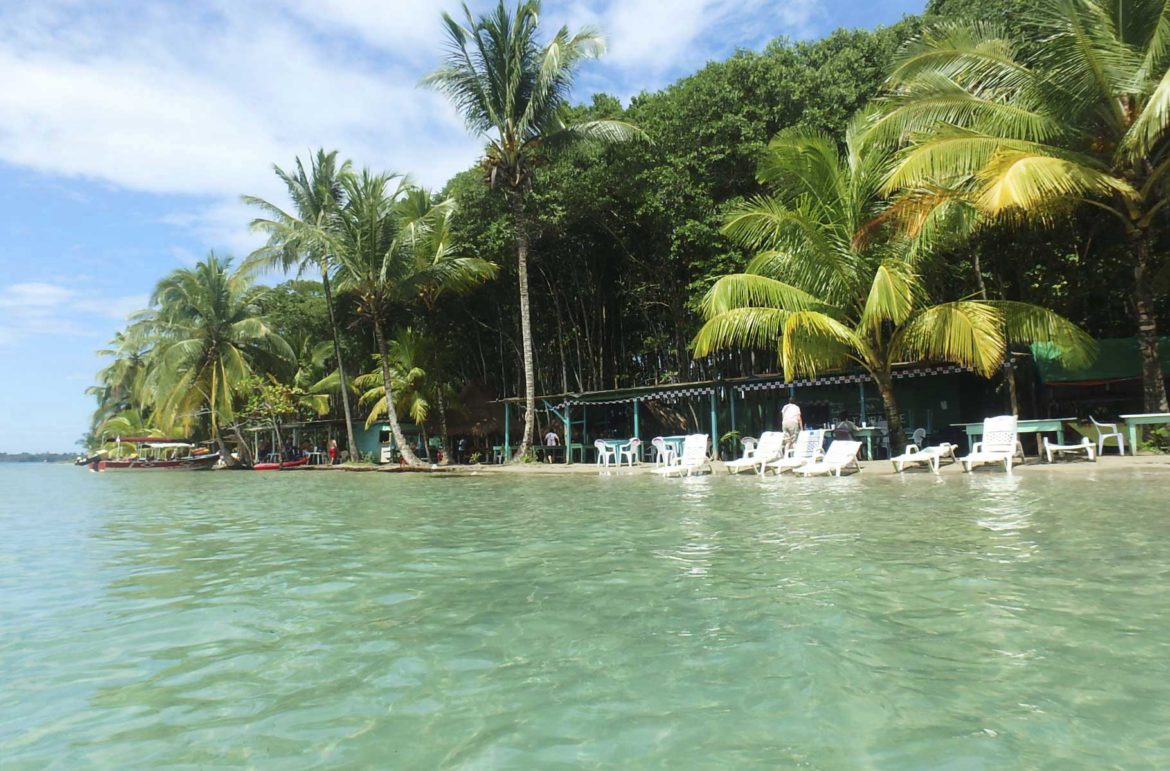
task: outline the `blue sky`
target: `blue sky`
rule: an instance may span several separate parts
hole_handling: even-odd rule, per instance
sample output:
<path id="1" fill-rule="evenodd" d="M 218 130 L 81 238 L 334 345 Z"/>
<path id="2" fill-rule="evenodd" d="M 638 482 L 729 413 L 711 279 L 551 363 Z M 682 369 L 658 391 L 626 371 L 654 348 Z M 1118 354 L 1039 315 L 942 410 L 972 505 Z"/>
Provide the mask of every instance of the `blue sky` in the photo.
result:
<path id="1" fill-rule="evenodd" d="M 36 3 L 0 3 L 0 281 L 0 451 L 70 451 L 87 426 L 93 402 L 84 392 L 103 362 L 95 354 L 121 325 L 128 313 L 144 305 L 155 280 L 174 267 L 191 264 L 209 250 L 242 256 L 257 245 L 240 193 L 282 198 L 270 168 L 320 146 L 337 149 L 360 165 L 408 173 L 434 187 L 475 160 L 479 146 L 439 95 L 415 88 L 420 77 L 436 65 L 442 47 L 439 11 L 458 8 L 457 3 L 392 0 L 205 0 L 195 3 L 130 0 L 41 0 Z M 608 41 L 608 55 L 583 67 L 575 96 L 582 101 L 601 90 L 624 97 L 660 87 L 739 47 L 758 48 L 774 37 L 814 38 L 838 27 L 874 27 L 922 10 L 923 0 L 545 0 L 545 24 L 594 25 Z"/>

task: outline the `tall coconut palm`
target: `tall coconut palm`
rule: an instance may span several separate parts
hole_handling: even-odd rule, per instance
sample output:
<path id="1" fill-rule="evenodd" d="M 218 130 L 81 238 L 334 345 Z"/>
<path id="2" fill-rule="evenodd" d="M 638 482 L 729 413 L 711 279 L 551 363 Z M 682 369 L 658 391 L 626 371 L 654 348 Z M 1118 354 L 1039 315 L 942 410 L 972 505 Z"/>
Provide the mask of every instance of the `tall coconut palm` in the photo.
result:
<path id="1" fill-rule="evenodd" d="M 923 242 L 913 242 L 880 223 L 887 205 L 878 193 L 888 171 L 888 157 L 876 152 L 859 155 L 852 131 L 843 158 L 833 140 L 820 134 L 785 131 L 772 140 L 758 177 L 774 194 L 754 199 L 729 216 L 724 232 L 757 254 L 744 273 L 725 276 L 715 283 L 702 302 L 706 321 L 693 342 L 697 357 L 734 345 L 775 351 L 788 379 L 854 364 L 867 372 L 877 384 L 886 410 L 892 447 L 900 453 L 905 440 L 893 385 L 892 366 L 899 361 L 944 361 L 966 366 L 987 377 L 1001 365 L 1008 341 L 1050 340 L 1058 344 L 1068 361 L 1082 360 L 1091 353 L 1093 341 L 1070 322 L 1044 309 L 1024 303 L 959 300 L 937 303 L 928 295 L 920 274 L 928 253 Z"/>
<path id="2" fill-rule="evenodd" d="M 157 340 L 152 356 L 148 383 L 160 425 L 191 430 L 205 413 L 211 434 L 227 457 L 220 429 L 233 420 L 248 380 L 261 372 L 292 362 L 295 356 L 285 341 L 267 325 L 256 302 L 258 292 L 247 269 L 232 270 L 231 259 L 221 259 L 213 253 L 193 267 L 176 269 L 157 284 L 150 301 L 155 310 L 151 326 Z"/>
<path id="3" fill-rule="evenodd" d="M 99 401 L 93 417 L 94 429 L 108 419 L 125 412 L 141 413 L 146 410 L 148 399 L 145 386 L 150 354 L 153 343 L 148 326 L 140 317 L 130 323 L 125 330 L 117 332 L 107 348 L 97 351 L 98 355 L 113 360 L 98 372 L 95 385 L 87 389 L 87 393 L 94 396 Z"/>
<path id="4" fill-rule="evenodd" d="M 409 465 L 423 465 L 409 447 L 399 424 L 386 333 L 393 314 L 416 303 L 421 296 L 444 289 L 461 290 L 495 274 L 495 266 L 481 259 L 460 257 L 450 253 L 435 259 L 420 259 L 418 251 L 431 241 L 425 233 L 441 217 L 435 212 L 454 206 L 449 200 L 419 210 L 413 189 L 404 178 L 394 175 L 382 175 L 364 172 L 345 176 L 346 203 L 341 212 L 331 242 L 338 264 L 336 279 L 338 289 L 351 293 L 356 300 L 357 310 L 372 326 L 386 395 L 387 420 L 403 458 Z"/>
<path id="5" fill-rule="evenodd" d="M 1166 259 L 1152 244 L 1155 233 L 1164 230 L 1164 208 L 1170 200 L 1166 183 L 1170 165 L 1170 0 L 1031 0 L 1024 13 L 1026 36 L 1014 36 L 988 26 L 941 26 L 927 31 L 905 49 L 890 78 L 890 93 L 870 133 L 875 139 L 907 142 L 907 150 L 891 176 L 886 189 L 908 191 L 922 202 L 961 200 L 990 218 L 1043 218 L 1060 209 L 1082 202 L 1099 208 L 1121 224 L 1133 260 L 1134 311 L 1142 357 L 1145 409 L 1152 412 L 1170 412 L 1158 354 L 1152 280 Z"/>
<path id="6" fill-rule="evenodd" d="M 575 71 L 582 60 L 600 55 L 605 48 L 599 36 L 589 28 L 573 34 L 564 26 L 543 47 L 537 39 L 540 0 L 519 0 L 513 12 L 500 0 L 494 10 L 476 20 L 465 3 L 463 25 L 448 14 L 443 15 L 449 47 L 443 66 L 425 78 L 424 83 L 448 95 L 462 114 L 470 131 L 489 140 L 482 164 L 488 184 L 504 191 L 512 214 L 516 242 L 526 406 L 523 435 L 516 457 L 526 457 L 531 448 L 535 423 L 535 383 L 528 275 L 530 228 L 526 203 L 536 169 L 548 152 L 581 140 L 608 142 L 622 141 L 642 135 L 631 124 L 608 120 L 587 121 L 569 125 L 563 119 Z"/>
<path id="7" fill-rule="evenodd" d="M 335 314 L 330 277 L 332 267 L 328 236 L 342 205 L 343 187 L 341 180 L 350 170 L 349 160 L 338 164 L 337 152 L 318 149 L 307 172 L 299 157 L 295 162 L 295 169 L 291 174 L 274 165 L 274 171 L 286 186 L 294 211 L 290 213 L 264 199 L 244 195 L 244 201 L 263 210 L 267 216 L 253 219 L 251 228 L 269 234 L 268 243 L 248 257 L 248 263 L 280 268 L 285 271 L 295 268 L 298 274 L 313 268 L 320 272 L 332 336 L 333 349 L 350 453 L 356 449 L 349 394 L 342 353 L 340 330 Z"/>

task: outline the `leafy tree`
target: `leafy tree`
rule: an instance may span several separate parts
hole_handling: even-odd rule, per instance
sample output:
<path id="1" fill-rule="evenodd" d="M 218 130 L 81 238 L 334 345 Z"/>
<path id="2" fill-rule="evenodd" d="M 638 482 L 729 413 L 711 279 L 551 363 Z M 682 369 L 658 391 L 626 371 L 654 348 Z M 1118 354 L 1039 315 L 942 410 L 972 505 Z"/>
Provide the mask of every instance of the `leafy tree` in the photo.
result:
<path id="1" fill-rule="evenodd" d="M 446 248 L 444 240 L 434 240 L 431 231 L 447 222 L 447 212 L 454 204 L 448 200 L 435 204 L 423 203 L 430 198 L 419 194 L 403 178 L 366 172 L 345 177 L 346 202 L 330 240 L 340 268 L 336 277 L 338 288 L 354 295 L 359 313 L 372 325 L 383 380 L 387 417 L 395 440 L 405 461 L 411 465 L 423 465 L 407 444 L 398 419 L 386 334 L 392 314 L 425 298 L 433 298 L 446 291 L 462 291 L 494 275 L 494 266 L 480 259 L 460 256 Z M 438 245 L 440 252 L 428 251 Z"/>
<path id="2" fill-rule="evenodd" d="M 544 47 L 537 42 L 538 19 L 541 7 L 539 0 L 520 0 L 512 13 L 501 0 L 492 12 L 476 20 L 464 4 L 465 27 L 448 14 L 442 15 L 449 40 L 445 64 L 423 81 L 448 95 L 462 114 L 469 129 L 477 135 L 490 136 L 482 166 L 491 188 L 501 187 L 508 200 L 515 232 L 526 404 L 524 430 L 516 458 L 527 457 L 532 443 L 535 423 L 535 372 L 528 277 L 529 227 L 526 203 L 535 168 L 543 162 L 548 151 L 583 140 L 610 142 L 629 139 L 639 134 L 631 125 L 619 121 L 597 120 L 568 124 L 564 120 L 564 112 L 576 67 L 585 58 L 600 55 L 604 47 L 601 40 L 591 29 L 572 34 L 563 26 Z"/>
<path id="3" fill-rule="evenodd" d="M 261 314 L 255 300 L 264 290 L 255 288 L 248 270 L 232 269 L 230 258 L 222 259 L 212 253 L 193 267 L 176 269 L 157 284 L 150 301 L 155 310 L 148 323 L 157 340 L 147 380 L 153 396 L 153 412 L 168 423 L 163 428 L 181 427 L 189 432 L 205 411 L 208 418 L 210 434 L 227 458 L 220 428 L 234 420 L 238 402 L 246 397 L 247 385 L 256 373 L 270 370 L 292 361 L 293 354 L 286 342 L 272 331 Z"/>
<path id="4" fill-rule="evenodd" d="M 962 300 L 936 303 L 926 293 L 921 274 L 928 255 L 923 242 L 913 242 L 880 224 L 887 205 L 878 192 L 889 169 L 888 156 L 873 150 L 862 155 L 852 134 L 843 157 L 830 137 L 815 133 L 788 130 L 773 138 L 758 174 L 773 194 L 753 199 L 727 219 L 726 232 L 756 254 L 744 273 L 728 275 L 717 281 L 703 300 L 706 322 L 695 338 L 695 355 L 704 356 L 724 347 L 739 346 L 775 351 L 788 379 L 850 364 L 863 368 L 878 384 L 889 423 L 891 446 L 899 453 L 904 445 L 904 434 L 893 386 L 892 366 L 901 361 L 945 361 L 970 367 L 985 377 L 996 371 L 1003 359 L 1008 341 L 1050 340 L 1059 344 L 1069 360 L 1083 360 L 1092 348 L 1092 340 L 1070 322 L 1042 308 L 1021 303 Z"/>
<path id="5" fill-rule="evenodd" d="M 332 336 L 348 442 L 351 453 L 356 451 L 344 364 L 340 329 L 335 315 L 329 271 L 335 268 L 329 246 L 331 233 L 342 204 L 343 187 L 342 180 L 349 170 L 349 161 L 338 164 L 336 151 L 326 152 L 319 148 L 307 171 L 298 157 L 293 174 L 274 166 L 275 173 L 283 181 L 292 200 L 294 212 L 290 213 L 263 199 L 252 196 L 243 196 L 244 201 L 264 211 L 267 216 L 253 220 L 252 228 L 269 234 L 269 242 L 249 257 L 249 263 L 281 268 L 286 271 L 295 267 L 298 275 L 311 268 L 320 272 Z"/>
<path id="6" fill-rule="evenodd" d="M 1168 198 L 1165 180 L 1170 162 L 1170 2 L 1143 0 L 1037 0 L 1029 5 L 1025 36 L 1015 37 L 988 26 L 943 24 L 930 29 L 904 51 L 890 78 L 891 94 L 882 102 L 885 113 L 870 130 L 875 139 L 909 140 L 908 148 L 886 187 L 906 191 L 922 210 L 959 203 L 974 208 L 991 219 L 1051 220 L 1076 204 L 1087 204 L 1110 215 L 1122 228 L 1132 264 L 1132 302 L 1142 357 L 1145 410 L 1170 412 L 1158 354 L 1154 278 L 1167 263 L 1156 243 Z"/>

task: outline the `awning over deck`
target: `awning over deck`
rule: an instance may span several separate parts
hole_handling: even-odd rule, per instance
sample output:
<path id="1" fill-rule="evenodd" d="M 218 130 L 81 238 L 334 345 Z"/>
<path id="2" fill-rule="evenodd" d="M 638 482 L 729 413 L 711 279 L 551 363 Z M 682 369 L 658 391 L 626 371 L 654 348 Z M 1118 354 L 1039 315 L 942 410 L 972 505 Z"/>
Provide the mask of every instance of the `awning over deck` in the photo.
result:
<path id="1" fill-rule="evenodd" d="M 1032 354 L 1042 380 L 1049 385 L 1092 385 L 1136 379 L 1142 377 L 1142 364 L 1136 338 L 1113 338 L 1098 340 L 1099 353 L 1095 361 L 1087 367 L 1075 368 L 1066 367 L 1058 359 L 1059 352 L 1057 347 L 1050 343 L 1036 343 L 1031 345 Z M 1170 337 L 1160 338 L 1159 350 L 1164 374 L 1170 375 Z"/>

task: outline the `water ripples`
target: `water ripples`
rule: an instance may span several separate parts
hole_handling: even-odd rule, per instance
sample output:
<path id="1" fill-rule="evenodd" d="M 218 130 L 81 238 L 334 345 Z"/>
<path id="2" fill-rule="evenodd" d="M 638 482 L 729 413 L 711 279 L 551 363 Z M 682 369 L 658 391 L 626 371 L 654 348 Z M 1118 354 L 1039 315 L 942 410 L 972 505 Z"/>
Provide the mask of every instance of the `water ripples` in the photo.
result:
<path id="1" fill-rule="evenodd" d="M 49 467 L 5 474 L 10 492 L 0 504 L 0 612 L 6 630 L 0 640 L 0 753 L 5 769 L 84 766 L 507 767 L 815 766 L 931 767 L 950 757 L 959 767 L 1163 765 L 1170 757 L 1162 726 L 1170 721 L 1166 607 L 1170 566 L 1163 477 L 1136 477 L 1127 484 L 990 475 L 867 479 L 563 477 L 438 480 L 370 475 L 96 475 Z"/>

